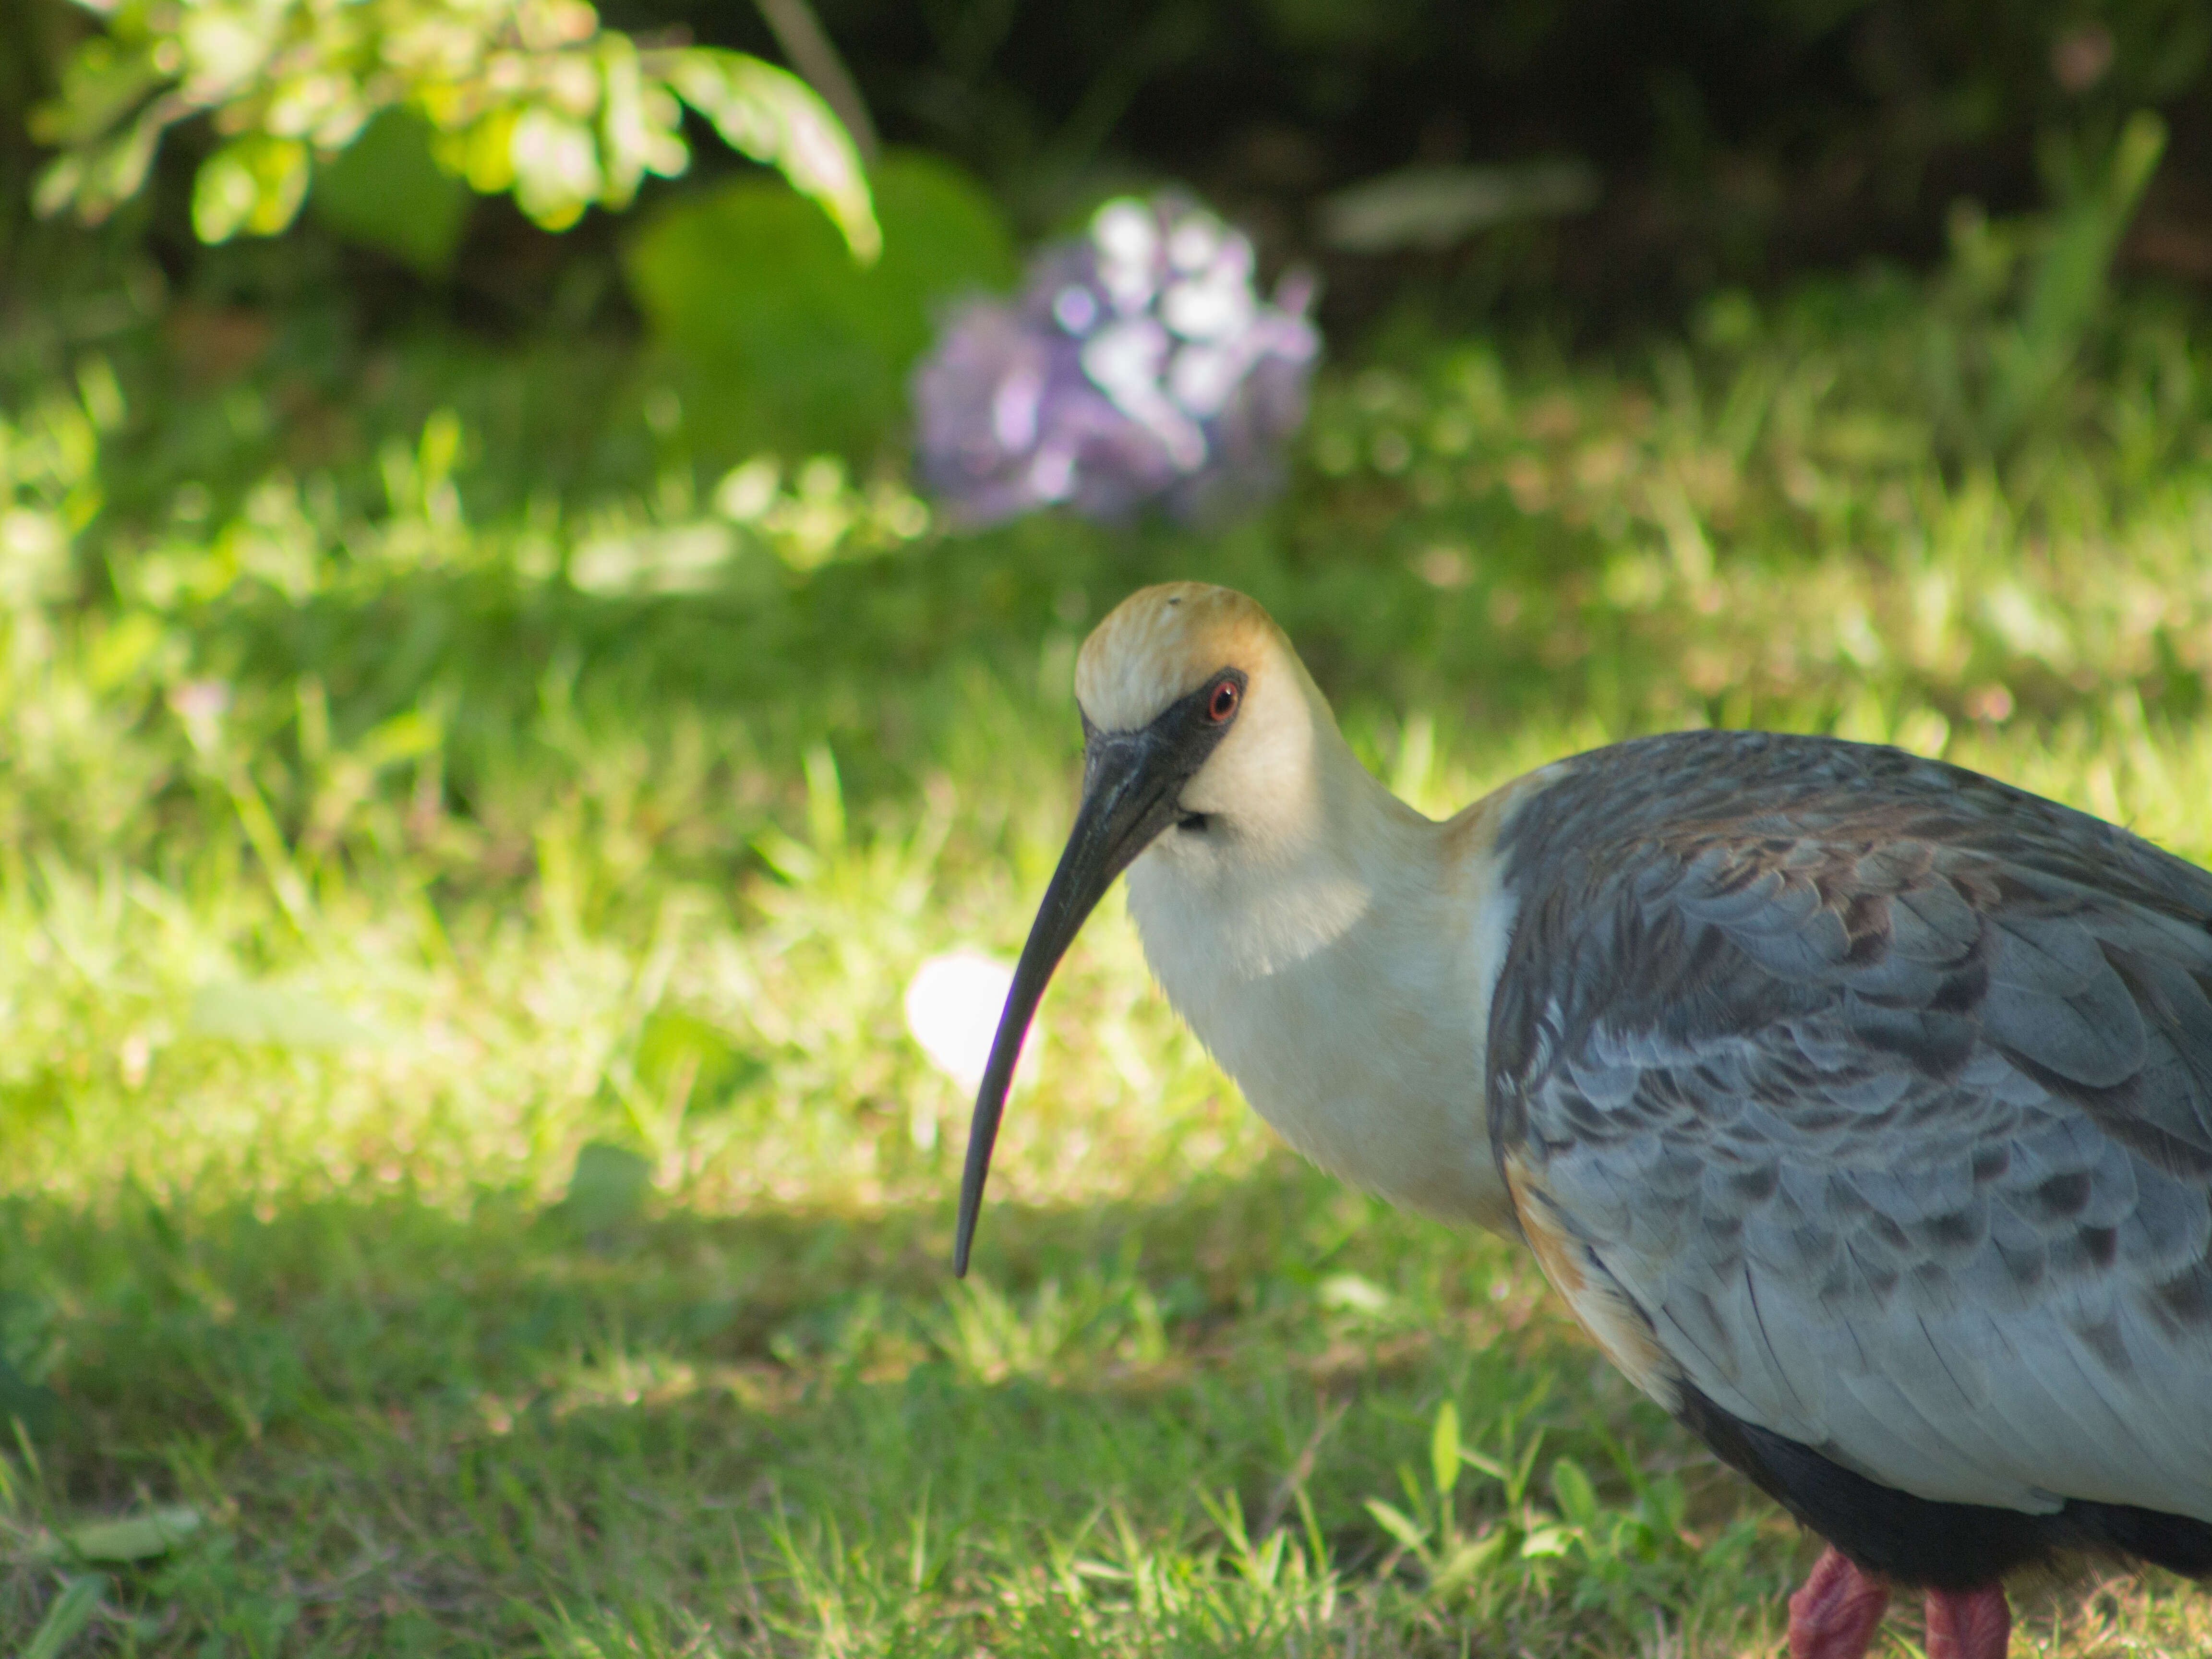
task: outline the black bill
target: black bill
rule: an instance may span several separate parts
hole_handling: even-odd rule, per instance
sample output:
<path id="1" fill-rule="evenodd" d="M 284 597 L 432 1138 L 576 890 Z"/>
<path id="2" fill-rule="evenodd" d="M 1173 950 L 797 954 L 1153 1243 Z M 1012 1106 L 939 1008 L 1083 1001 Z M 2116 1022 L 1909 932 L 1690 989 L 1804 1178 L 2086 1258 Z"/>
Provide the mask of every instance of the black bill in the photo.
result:
<path id="1" fill-rule="evenodd" d="M 1131 732 L 1101 732 L 1087 726 L 1084 787 L 1075 823 L 1020 956 L 977 1096 L 963 1176 L 953 1261 L 955 1275 L 965 1275 L 991 1158 L 1015 1064 L 1034 1013 L 1054 969 L 1081 927 L 1117 876 L 1163 832 L 1185 815 L 1177 801 L 1183 785 L 1218 742 L 1225 728 L 1206 714 L 1208 688 L 1181 700 L 1146 727 Z M 1243 675 L 1231 675 L 1241 692 Z"/>

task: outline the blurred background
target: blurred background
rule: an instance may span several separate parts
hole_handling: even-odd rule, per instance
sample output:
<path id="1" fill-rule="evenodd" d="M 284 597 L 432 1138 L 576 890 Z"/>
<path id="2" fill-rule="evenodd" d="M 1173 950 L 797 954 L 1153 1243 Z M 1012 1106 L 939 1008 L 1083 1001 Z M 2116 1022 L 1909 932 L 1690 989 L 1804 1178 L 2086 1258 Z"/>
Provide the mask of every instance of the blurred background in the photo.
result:
<path id="1" fill-rule="evenodd" d="M 975 1046 L 1068 822 L 1080 749 L 1071 665 L 1087 628 L 1142 582 L 1196 576 L 1246 588 L 1287 628 L 1378 774 L 1438 815 L 1547 757 L 1640 732 L 1714 723 L 1824 731 L 1948 756 L 2212 858 L 2212 12 L 2193 0 L 1500 0 L 607 3 L 545 0 L 0 0 L 0 1642 L 26 1654 L 1280 1652 L 1771 1654 L 1802 1540 L 1608 1371 L 1514 1250 L 1398 1216 L 1313 1174 L 1261 1127 L 1154 994 L 1117 900 L 1094 921 L 1048 1000 L 1001 1147 L 975 1279 L 945 1273 Z M 2018 1650 L 2069 1656 L 2212 1648 L 2205 1598 L 2152 1575 L 2036 1586 Z"/>

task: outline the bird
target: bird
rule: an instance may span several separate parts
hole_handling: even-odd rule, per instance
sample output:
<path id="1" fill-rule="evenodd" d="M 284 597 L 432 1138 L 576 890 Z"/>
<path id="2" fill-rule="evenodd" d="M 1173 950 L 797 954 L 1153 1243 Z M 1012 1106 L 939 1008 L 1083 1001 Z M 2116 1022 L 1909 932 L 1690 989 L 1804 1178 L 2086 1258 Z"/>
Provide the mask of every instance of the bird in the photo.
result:
<path id="1" fill-rule="evenodd" d="M 2121 828 L 1954 764 L 1820 735 L 1703 729 L 1634 738 L 1541 766 L 1439 822 L 1399 800 L 1359 763 L 1291 641 L 1255 601 L 1226 587 L 1178 581 L 1130 595 L 1089 635 L 1075 665 L 1085 760 L 1076 819 L 1020 956 L 975 1102 L 956 1225 L 954 1271 L 965 1273 L 1013 1065 L 1054 968 L 1119 875 L 1150 969 L 1169 1001 L 1261 1115 L 1314 1163 L 1406 1208 L 1522 1239 L 1580 1324 L 1632 1382 L 1826 1545 L 1787 1611 L 1792 1659 L 1861 1659 L 1899 1588 L 1923 1593 L 1929 1659 L 2003 1659 L 2011 1625 L 2003 1579 L 2012 1569 L 2085 1551 L 2212 1576 L 2212 874 Z"/>

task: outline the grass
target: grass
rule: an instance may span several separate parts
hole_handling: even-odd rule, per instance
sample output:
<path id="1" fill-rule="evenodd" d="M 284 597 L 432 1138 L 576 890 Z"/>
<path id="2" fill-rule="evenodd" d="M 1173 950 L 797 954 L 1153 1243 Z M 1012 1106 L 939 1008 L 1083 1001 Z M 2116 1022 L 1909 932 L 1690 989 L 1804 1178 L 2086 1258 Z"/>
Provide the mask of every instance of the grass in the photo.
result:
<path id="1" fill-rule="evenodd" d="M 1517 1250 L 1398 1216 L 1311 1173 L 1273 1143 L 1156 999 L 1116 904 L 1091 925 L 1047 1005 L 1038 1074 L 1014 1103 L 973 1280 L 945 1272 L 966 1103 L 904 1033 L 901 989 L 933 951 L 1017 945 L 1068 817 L 1079 737 L 1067 676 L 1083 629 L 1133 585 L 1172 574 L 1236 581 L 1276 609 L 1343 708 L 1357 747 L 1410 799 L 1441 811 L 1547 757 L 1632 732 L 1711 721 L 1828 730 L 1948 753 L 2212 860 L 2212 336 L 2190 311 L 2133 298 L 2024 439 L 1978 443 L 1963 362 L 1992 327 L 1926 284 L 1876 274 L 1759 306 L 1724 296 L 1679 341 L 1571 358 L 1529 339 L 1389 342 L 1328 378 L 1283 507 L 1219 535 L 1030 522 L 976 538 L 939 535 L 895 480 L 817 465 L 694 477 L 678 410 L 610 362 L 425 340 L 357 362 L 261 321 L 118 297 L 108 337 L 19 352 L 0 455 L 0 1403 L 21 1425 L 0 1478 L 0 1644 L 24 1654 L 1500 1654 L 1770 1655 L 1807 1544 L 1598 1360 Z M 2171 1579 L 2112 1575 L 2023 1586 L 2017 1652 L 2078 1658 L 2212 1645 L 2212 1604 Z"/>

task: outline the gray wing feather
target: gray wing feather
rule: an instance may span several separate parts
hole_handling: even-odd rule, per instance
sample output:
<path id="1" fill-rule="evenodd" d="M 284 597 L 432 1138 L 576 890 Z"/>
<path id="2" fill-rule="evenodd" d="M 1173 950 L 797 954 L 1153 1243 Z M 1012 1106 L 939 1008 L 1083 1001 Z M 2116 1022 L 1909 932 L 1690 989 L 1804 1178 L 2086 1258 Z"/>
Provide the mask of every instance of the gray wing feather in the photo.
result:
<path id="1" fill-rule="evenodd" d="M 1857 744 L 1745 733 L 1689 733 L 1618 746 L 1574 763 L 1518 810 L 1499 841 L 1519 920 L 1492 1003 L 1489 1061 L 1493 1138 L 1650 1322 L 1680 1375 L 1724 1408 L 1887 1484 L 1927 1498 L 2047 1511 L 2069 1498 L 2129 1504 L 2212 1519 L 2212 877 L 2112 826 L 1955 769 Z"/>

